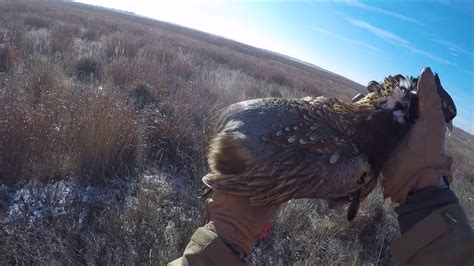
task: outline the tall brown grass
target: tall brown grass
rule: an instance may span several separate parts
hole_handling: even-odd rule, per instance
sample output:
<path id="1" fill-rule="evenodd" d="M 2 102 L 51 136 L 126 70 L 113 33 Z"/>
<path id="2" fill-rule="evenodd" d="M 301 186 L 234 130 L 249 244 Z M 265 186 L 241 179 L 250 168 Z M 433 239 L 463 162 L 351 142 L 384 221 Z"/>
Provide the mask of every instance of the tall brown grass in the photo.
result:
<path id="1" fill-rule="evenodd" d="M 79 96 L 79 102 L 74 113 L 71 126 L 74 132 L 71 135 L 72 155 L 77 162 L 78 169 L 91 179 L 97 178 L 131 174 L 135 171 L 138 150 L 137 127 L 134 108 L 129 107 L 110 87 L 93 92 L 89 91 Z"/>
<path id="2" fill-rule="evenodd" d="M 0 46 L 0 72 L 6 73 L 13 69 L 18 63 L 19 59 L 18 50 L 15 48 L 6 44 Z"/>

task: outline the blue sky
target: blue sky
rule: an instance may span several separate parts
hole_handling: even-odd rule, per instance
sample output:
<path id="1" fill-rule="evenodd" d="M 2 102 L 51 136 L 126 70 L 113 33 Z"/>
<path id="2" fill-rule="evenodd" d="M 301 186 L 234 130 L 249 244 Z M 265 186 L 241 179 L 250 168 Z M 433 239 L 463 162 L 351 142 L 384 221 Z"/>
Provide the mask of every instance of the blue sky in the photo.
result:
<path id="1" fill-rule="evenodd" d="M 452 96 L 458 108 L 458 116 L 453 123 L 469 132 L 474 134 L 474 52 L 474 1 L 402 1 L 384 2 L 340 1 L 336 2 L 318 1 L 205 1 L 169 1 L 81 0 L 81 2 L 115 8 L 201 30 L 294 57 L 311 63 L 347 77 L 364 85 L 371 80 L 382 80 L 384 76 L 391 74 L 418 75 L 424 66 L 429 66 L 439 74 L 443 85 Z"/>

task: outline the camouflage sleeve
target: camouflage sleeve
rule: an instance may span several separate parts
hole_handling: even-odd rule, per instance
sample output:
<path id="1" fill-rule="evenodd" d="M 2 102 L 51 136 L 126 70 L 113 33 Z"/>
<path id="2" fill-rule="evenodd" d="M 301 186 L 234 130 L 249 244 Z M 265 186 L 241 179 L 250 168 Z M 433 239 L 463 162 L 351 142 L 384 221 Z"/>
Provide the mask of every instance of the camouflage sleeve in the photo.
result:
<path id="1" fill-rule="evenodd" d="M 168 266 L 189 265 L 193 266 L 208 265 L 246 265 L 246 263 L 238 257 L 236 253 L 231 250 L 215 233 L 205 228 L 201 227 L 196 230 L 190 241 L 186 247 L 183 256 L 169 263 Z"/>
<path id="2" fill-rule="evenodd" d="M 410 195 L 405 204 L 396 209 L 399 223 L 402 235 L 400 239 L 393 241 L 391 245 L 391 251 L 397 265 L 415 264 L 413 265 L 474 265 L 474 237 L 472 229 L 466 215 L 455 194 L 450 189 L 431 188 L 421 192 Z"/>

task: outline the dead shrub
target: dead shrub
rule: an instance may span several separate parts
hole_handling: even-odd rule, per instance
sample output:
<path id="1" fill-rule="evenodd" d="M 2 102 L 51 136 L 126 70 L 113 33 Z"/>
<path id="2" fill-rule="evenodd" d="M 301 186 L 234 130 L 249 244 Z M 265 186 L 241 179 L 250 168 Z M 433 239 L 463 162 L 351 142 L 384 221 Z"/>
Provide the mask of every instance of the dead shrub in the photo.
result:
<path id="1" fill-rule="evenodd" d="M 245 93 L 245 97 L 248 99 L 251 99 L 262 98 L 266 97 L 266 94 L 264 90 L 261 89 L 263 88 L 256 86 L 253 85 L 255 84 L 245 84 L 248 86 L 243 86 L 242 89 Z"/>
<path id="2" fill-rule="evenodd" d="M 153 94 L 150 90 L 148 86 L 143 84 L 140 84 L 129 92 L 128 97 L 129 101 L 134 105 L 140 110 L 142 110 L 147 107 L 158 102 L 158 97 Z"/>
<path id="3" fill-rule="evenodd" d="M 166 112 L 151 109 L 146 111 L 144 120 L 146 124 L 145 129 L 144 144 L 145 142 L 145 155 L 147 160 L 147 164 L 155 165 L 170 170 L 177 167 L 185 167 L 182 163 L 183 155 L 186 157 L 182 147 L 184 143 L 180 140 L 186 140 L 178 130 L 177 126 L 174 124 L 175 120 L 173 111 Z"/>
<path id="4" fill-rule="evenodd" d="M 135 74 L 135 80 L 149 85 L 154 87 L 158 87 L 162 88 L 167 87 L 166 81 L 167 77 L 163 73 L 162 69 L 158 62 L 148 59 L 142 58 L 136 59 L 132 61 L 134 62 L 130 62 L 132 68 Z"/>
<path id="5" fill-rule="evenodd" d="M 184 57 L 178 57 L 175 61 L 171 62 L 169 66 L 165 66 L 165 67 L 169 67 L 168 73 L 173 75 L 174 79 L 187 81 L 191 80 L 197 75 L 198 71 L 198 70 L 194 64 L 193 65 L 192 59 Z"/>
<path id="6" fill-rule="evenodd" d="M 34 176 L 36 180 L 47 181 L 62 178 L 68 174 L 73 173 L 70 165 L 69 150 L 70 140 L 68 139 L 70 129 L 67 124 L 67 102 L 62 99 L 54 101 L 50 99 L 51 102 L 41 104 L 29 113 L 29 122 L 28 127 L 31 132 L 30 147 L 32 154 L 29 159 L 28 168 L 23 173 L 30 178 Z"/>
<path id="7" fill-rule="evenodd" d="M 109 37 L 106 42 L 106 55 L 110 58 L 133 58 L 137 53 L 140 47 L 138 43 L 133 36 L 123 34 L 116 34 Z"/>
<path id="8" fill-rule="evenodd" d="M 50 27 L 50 22 L 42 17 L 29 15 L 24 20 L 24 24 L 29 27 L 33 29 L 48 28 Z"/>
<path id="9" fill-rule="evenodd" d="M 36 62 L 33 65 L 30 83 L 27 88 L 28 100 L 32 108 L 29 114 L 29 128 L 32 132 L 31 147 L 33 154 L 30 159 L 30 165 L 27 174 L 41 180 L 45 181 L 57 178 L 62 177 L 71 172 L 69 156 L 70 138 L 71 129 L 69 123 L 71 116 L 71 91 L 68 89 L 65 75 L 48 62 Z"/>
<path id="10" fill-rule="evenodd" d="M 77 78 L 81 81 L 85 82 L 88 81 L 99 80 L 101 79 L 102 71 L 102 66 L 101 62 L 96 59 L 95 59 L 88 57 L 83 57 L 76 62 L 75 67 L 75 74 Z"/>
<path id="11" fill-rule="evenodd" d="M 22 25 L 14 24 L 10 24 L 6 33 L 3 37 L 2 43 L 3 43 L 8 46 L 13 47 L 14 47 L 20 51 L 23 46 L 24 38 L 25 34 L 25 30 L 23 26 Z"/>
<path id="12" fill-rule="evenodd" d="M 33 178 L 44 181 L 63 176 L 71 169 L 67 167 L 68 161 L 68 124 L 67 126 L 69 105 L 65 89 L 61 83 L 64 77 L 50 66 L 37 63 L 32 68 L 31 79 L 24 88 L 16 87 L 17 83 L 9 83 L 5 92 L 0 98 L 1 104 L 4 108 L 0 118 L 2 126 L 0 133 L 2 137 L 0 151 L 0 163 L 2 170 L 0 174 L 1 179 L 14 180 L 18 181 L 24 178 Z"/>
<path id="13" fill-rule="evenodd" d="M 324 89 L 328 90 L 329 88 L 329 91 L 331 87 L 328 87 L 321 84 L 317 77 L 312 78 L 314 79 L 307 79 L 309 78 L 298 80 L 298 81 L 296 85 L 297 86 L 307 95 L 318 96 L 323 95 L 328 94 L 324 92 Z M 345 93 L 349 93 L 350 95 L 350 92 L 345 91 Z M 330 83 L 332 81 L 325 81 Z"/>
<path id="14" fill-rule="evenodd" d="M 293 85 L 293 81 L 285 74 L 281 72 L 276 72 L 278 73 L 270 74 L 269 80 L 281 86 L 289 86 Z"/>
<path id="15" fill-rule="evenodd" d="M 217 47 L 212 47 L 217 49 L 210 49 L 207 47 L 198 47 L 201 49 L 200 54 L 202 54 L 203 58 L 207 58 L 214 61 L 220 65 L 225 65 L 230 67 L 235 66 L 235 61 L 232 57 L 225 53 L 223 53 L 222 49 L 221 49 Z"/>
<path id="16" fill-rule="evenodd" d="M 35 30 L 35 29 L 27 31 L 24 38 L 23 45 L 23 50 L 25 55 L 37 55 L 39 54 L 46 55 L 50 54 L 51 50 L 51 35 L 50 31 L 44 28 L 40 28 Z"/>
<path id="17" fill-rule="evenodd" d="M 196 82 L 199 76 L 199 67 L 197 66 L 196 59 L 191 54 L 184 54 L 179 48 L 175 51 L 168 49 L 155 49 L 147 52 L 146 54 L 150 56 L 149 59 L 142 58 L 135 60 L 136 68 L 140 79 L 143 74 L 148 83 L 168 88 L 171 90 L 180 90 L 184 87 L 189 86 L 189 83 L 193 83 Z"/>
<path id="18" fill-rule="evenodd" d="M 120 58 L 113 61 L 107 68 L 108 72 L 108 76 L 112 79 L 112 83 L 116 86 L 123 87 L 125 87 L 136 80 L 136 75 L 135 70 L 128 60 L 124 58 Z"/>
<path id="19" fill-rule="evenodd" d="M 84 174 L 84 179 L 94 182 L 100 182 L 105 178 L 109 178 L 118 175 L 129 175 L 134 173 L 138 156 L 138 149 L 137 126 L 134 117 L 134 111 L 122 100 L 120 95 L 111 91 L 105 90 L 94 92 L 85 92 L 80 98 L 73 120 L 73 154 L 77 171 Z"/>
<path id="20" fill-rule="evenodd" d="M 37 104 L 41 102 L 44 97 L 48 97 L 56 91 L 56 87 L 58 86 L 60 81 L 59 78 L 60 74 L 56 71 L 53 66 L 46 62 L 39 61 L 32 64 L 31 77 L 28 88 L 28 92 L 32 99 L 32 104 Z"/>
<path id="21" fill-rule="evenodd" d="M 51 48 L 54 53 L 58 53 L 62 55 L 68 54 L 72 52 L 71 50 L 75 36 L 79 34 L 80 30 L 79 27 L 71 25 L 65 24 L 60 24 L 53 32 L 51 43 Z"/>
<path id="22" fill-rule="evenodd" d="M 20 60 L 20 58 L 17 49 L 11 46 L 1 45 L 0 46 L 0 72 L 8 72 L 13 69 L 17 65 Z"/>
<path id="23" fill-rule="evenodd" d="M 142 48 L 137 55 L 139 58 L 139 62 L 145 61 L 154 63 L 157 66 L 165 66 L 169 65 L 176 60 L 177 54 L 176 50 L 172 48 L 162 45 L 164 44 L 156 45 L 152 43 Z"/>
<path id="24" fill-rule="evenodd" d="M 281 92 L 279 90 L 273 89 L 272 91 L 271 89 L 270 96 L 271 97 L 281 98 L 282 96 Z"/>
<path id="25" fill-rule="evenodd" d="M 79 38 L 75 38 L 73 42 L 73 51 L 74 49 L 73 55 L 80 59 L 86 58 L 95 60 L 100 61 L 105 63 L 105 54 L 104 50 L 103 43 L 99 41 L 92 41 L 84 40 Z"/>
<path id="26" fill-rule="evenodd" d="M 197 176 L 201 174 L 205 171 L 206 163 L 206 150 L 207 144 L 211 135 L 210 121 L 213 116 L 213 107 L 209 104 L 215 96 L 201 87 L 178 91 L 171 91 L 167 97 L 163 98 L 157 108 L 146 110 L 144 117 L 145 129 L 144 134 L 145 152 L 147 164 L 154 165 L 160 168 L 166 169 L 176 172 L 189 172 Z M 188 91 L 194 91 L 193 95 Z"/>
<path id="27" fill-rule="evenodd" d="M 18 181 L 21 177 L 23 172 L 27 167 L 29 158 L 33 151 L 31 150 L 30 141 L 32 134 L 28 126 L 28 118 L 29 106 L 24 97 L 18 93 L 17 87 L 0 95 L 0 105 L 2 109 L 0 113 L 0 182 L 9 182 Z"/>
<path id="28" fill-rule="evenodd" d="M 80 33 L 79 37 L 85 40 L 90 41 L 96 41 L 100 39 L 101 34 L 97 29 L 93 28 L 88 28 L 86 29 Z"/>

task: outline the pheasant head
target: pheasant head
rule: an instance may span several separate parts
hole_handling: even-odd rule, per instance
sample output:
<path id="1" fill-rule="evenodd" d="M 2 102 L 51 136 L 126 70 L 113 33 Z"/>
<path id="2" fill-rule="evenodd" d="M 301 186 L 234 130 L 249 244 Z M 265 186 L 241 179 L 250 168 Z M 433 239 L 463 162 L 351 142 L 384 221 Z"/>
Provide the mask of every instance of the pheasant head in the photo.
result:
<path id="1" fill-rule="evenodd" d="M 366 96 L 362 95 L 357 95 L 353 100 L 358 104 L 374 105 L 377 108 L 389 109 L 393 111 L 394 118 L 401 123 L 414 123 L 418 117 L 418 105 L 417 86 L 418 78 L 412 77 L 407 77 L 399 74 L 394 76 L 389 76 L 384 79 L 383 83 L 379 83 L 375 81 L 370 81 L 367 87 L 369 93 Z M 438 74 L 435 74 L 435 80 L 438 94 L 440 95 L 442 109 L 448 129 L 452 131 L 452 121 L 457 114 L 456 107 L 451 97 L 442 86 Z"/>

